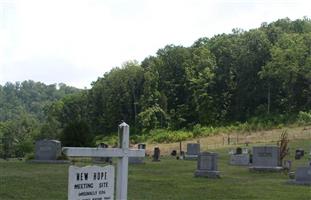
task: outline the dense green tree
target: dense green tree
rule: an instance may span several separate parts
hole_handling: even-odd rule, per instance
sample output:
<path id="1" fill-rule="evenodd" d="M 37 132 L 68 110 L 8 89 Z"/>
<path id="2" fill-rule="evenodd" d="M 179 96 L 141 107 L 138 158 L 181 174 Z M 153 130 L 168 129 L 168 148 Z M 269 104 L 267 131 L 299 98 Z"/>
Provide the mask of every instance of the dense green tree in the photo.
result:
<path id="1" fill-rule="evenodd" d="M 290 112 L 310 109 L 310 100 L 311 92 L 310 88 L 311 80 L 311 43 L 311 34 L 299 34 L 294 33 L 290 34 L 284 34 L 271 50 L 272 59 L 264 68 L 261 73 L 262 78 L 265 78 L 275 84 L 270 84 L 276 93 L 271 94 L 274 98 L 273 100 L 277 103 L 279 111 L 285 111 Z"/>

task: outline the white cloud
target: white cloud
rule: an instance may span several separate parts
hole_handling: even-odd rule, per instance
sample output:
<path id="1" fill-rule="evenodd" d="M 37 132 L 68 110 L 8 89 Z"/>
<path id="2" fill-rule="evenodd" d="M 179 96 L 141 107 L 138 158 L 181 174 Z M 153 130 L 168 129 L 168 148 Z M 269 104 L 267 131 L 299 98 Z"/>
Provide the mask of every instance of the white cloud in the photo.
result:
<path id="1" fill-rule="evenodd" d="M 197 39 L 204 36 L 211 37 L 215 34 L 229 32 L 234 28 L 239 27 L 245 29 L 258 27 L 263 21 L 270 22 L 280 18 L 288 17 L 295 19 L 311 15 L 310 5 L 309 1 L 297 0 L 280 1 L 256 0 L 252 1 L 242 0 L 222 0 L 218 1 L 200 0 L 133 0 L 129 1 L 123 0 L 23 0 L 0 0 L 0 84 L 9 81 L 19 81 L 25 79 L 30 79 L 49 83 L 60 82 L 81 87 L 87 86 L 113 67 L 121 65 L 124 61 L 134 59 L 141 60 L 149 55 L 155 54 L 158 49 L 163 47 L 167 44 L 190 45 Z"/>

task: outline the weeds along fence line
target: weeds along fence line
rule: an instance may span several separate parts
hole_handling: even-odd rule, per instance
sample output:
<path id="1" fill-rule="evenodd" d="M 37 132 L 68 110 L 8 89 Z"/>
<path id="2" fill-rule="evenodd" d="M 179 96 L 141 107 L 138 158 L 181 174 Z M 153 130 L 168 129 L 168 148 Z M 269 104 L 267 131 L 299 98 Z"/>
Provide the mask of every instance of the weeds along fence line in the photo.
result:
<path id="1" fill-rule="evenodd" d="M 250 132 L 240 132 L 224 133 L 226 134 L 220 133 L 217 135 L 210 136 L 198 138 L 189 139 L 189 140 L 182 141 L 182 150 L 186 152 L 187 148 L 187 143 L 200 143 L 201 151 L 226 147 L 245 146 L 255 144 L 276 144 L 280 140 L 280 136 L 283 132 L 287 130 L 289 140 L 306 139 L 311 139 L 311 125 L 300 127 L 283 128 L 264 131 Z M 179 141 L 174 143 L 160 144 L 156 143 L 152 143 L 147 145 L 147 151 L 152 153 L 154 147 L 159 146 L 161 150 L 161 155 L 169 155 L 174 150 L 179 151 L 180 145 Z"/>

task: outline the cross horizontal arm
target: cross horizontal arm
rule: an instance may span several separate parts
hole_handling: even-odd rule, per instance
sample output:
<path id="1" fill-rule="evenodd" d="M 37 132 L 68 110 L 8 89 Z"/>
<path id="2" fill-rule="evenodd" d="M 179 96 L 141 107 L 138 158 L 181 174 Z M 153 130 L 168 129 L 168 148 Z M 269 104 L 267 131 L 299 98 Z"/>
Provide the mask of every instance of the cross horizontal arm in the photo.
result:
<path id="1" fill-rule="evenodd" d="M 144 157 L 145 155 L 145 150 L 143 149 L 137 149 L 139 150 L 133 149 L 128 149 L 108 148 L 93 148 L 73 147 L 63 147 L 62 150 L 67 156 L 72 157 L 123 157 L 127 155 L 129 157 Z"/>

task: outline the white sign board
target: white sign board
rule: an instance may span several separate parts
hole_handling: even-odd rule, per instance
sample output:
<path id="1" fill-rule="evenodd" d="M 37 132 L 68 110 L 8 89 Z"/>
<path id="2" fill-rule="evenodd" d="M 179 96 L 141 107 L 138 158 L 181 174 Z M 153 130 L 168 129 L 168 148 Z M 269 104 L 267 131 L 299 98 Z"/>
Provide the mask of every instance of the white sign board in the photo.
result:
<path id="1" fill-rule="evenodd" d="M 69 168 L 69 173 L 68 196 L 68 200 L 114 200 L 114 167 L 111 165 L 103 167 L 95 166 L 88 166 L 80 168 L 81 167 L 71 166 Z"/>

